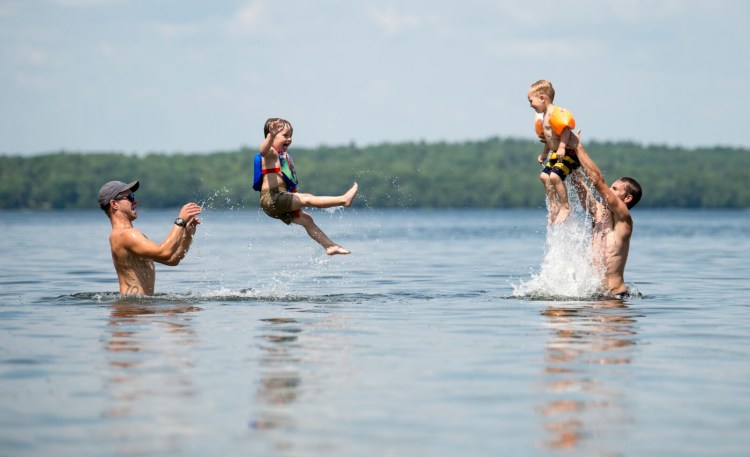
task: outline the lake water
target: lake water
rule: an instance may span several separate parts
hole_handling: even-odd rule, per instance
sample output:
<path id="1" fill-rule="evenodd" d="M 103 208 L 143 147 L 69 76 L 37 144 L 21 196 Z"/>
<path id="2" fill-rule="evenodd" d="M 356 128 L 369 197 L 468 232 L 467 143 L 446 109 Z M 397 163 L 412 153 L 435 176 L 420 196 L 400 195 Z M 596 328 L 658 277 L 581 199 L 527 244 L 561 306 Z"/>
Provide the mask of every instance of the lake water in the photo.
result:
<path id="1" fill-rule="evenodd" d="M 353 254 L 330 258 L 297 227 L 288 227 L 254 210 L 206 211 L 191 252 L 178 268 L 157 265 L 157 297 L 119 298 L 107 240 L 110 225 L 101 211 L 37 212 L 0 212 L 0 456 L 669 456 L 746 456 L 750 450 L 750 211 L 634 211 L 635 228 L 626 279 L 642 296 L 622 302 L 582 298 L 540 299 L 529 292 L 550 260 L 543 210 L 350 210 L 313 213 L 321 228 Z M 149 210 L 145 201 L 135 225 L 153 240 L 163 240 L 178 210 Z M 579 271 L 579 259 L 552 259 L 551 271 Z M 552 284 L 590 281 L 584 273 L 576 279 L 553 279 Z"/>

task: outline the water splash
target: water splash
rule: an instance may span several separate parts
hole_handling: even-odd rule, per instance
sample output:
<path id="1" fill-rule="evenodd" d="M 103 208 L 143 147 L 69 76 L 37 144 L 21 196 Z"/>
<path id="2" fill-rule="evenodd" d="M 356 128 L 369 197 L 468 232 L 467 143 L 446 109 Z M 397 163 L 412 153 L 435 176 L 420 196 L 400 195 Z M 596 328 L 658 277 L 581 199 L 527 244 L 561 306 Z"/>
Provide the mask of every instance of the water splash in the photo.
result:
<path id="1" fill-rule="evenodd" d="M 199 201 L 201 201 L 201 208 L 209 210 L 216 209 L 223 209 L 234 210 L 236 206 L 239 208 L 232 200 L 230 196 L 231 192 L 227 186 L 214 190 L 214 192 L 201 198 L 196 196 Z"/>
<path id="2" fill-rule="evenodd" d="M 337 215 L 341 216 L 342 215 L 345 208 L 344 206 L 336 206 L 332 207 L 326 208 L 321 208 L 322 211 L 332 215 Z"/>
<path id="3" fill-rule="evenodd" d="M 545 252 L 539 272 L 532 273 L 530 280 L 514 285 L 512 296 L 536 299 L 563 300 L 570 299 L 587 299 L 605 296 L 606 292 L 603 287 L 605 270 L 601 263 L 595 261 L 592 249 L 592 218 L 582 207 L 575 190 L 568 181 L 566 185 L 568 189 L 569 201 L 574 210 L 564 223 L 548 225 L 547 230 Z"/>
<path id="4" fill-rule="evenodd" d="M 595 266 L 591 246 L 591 235 L 589 220 L 570 217 L 565 223 L 549 225 L 547 232 L 545 254 L 539 271 L 533 275 L 528 281 L 513 286 L 513 296 L 521 296 L 540 299 L 556 299 L 589 298 L 603 295 L 602 288 L 604 273 L 602 269 Z"/>

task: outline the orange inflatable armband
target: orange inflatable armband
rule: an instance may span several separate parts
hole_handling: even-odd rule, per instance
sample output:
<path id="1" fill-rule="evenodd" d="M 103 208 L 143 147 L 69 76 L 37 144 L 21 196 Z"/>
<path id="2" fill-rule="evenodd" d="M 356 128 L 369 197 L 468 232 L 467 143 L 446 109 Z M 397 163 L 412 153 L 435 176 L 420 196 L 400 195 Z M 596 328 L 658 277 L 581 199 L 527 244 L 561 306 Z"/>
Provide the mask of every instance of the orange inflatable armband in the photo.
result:
<path id="1" fill-rule="evenodd" d="M 558 136 L 562 134 L 564 128 L 574 129 L 576 124 L 571 112 L 563 108 L 555 107 L 549 118 L 549 123 L 553 130 Z"/>
<path id="2" fill-rule="evenodd" d="M 543 121 L 543 114 L 539 113 L 538 112 L 535 116 L 535 131 L 537 135 L 541 138 L 544 136 Z"/>

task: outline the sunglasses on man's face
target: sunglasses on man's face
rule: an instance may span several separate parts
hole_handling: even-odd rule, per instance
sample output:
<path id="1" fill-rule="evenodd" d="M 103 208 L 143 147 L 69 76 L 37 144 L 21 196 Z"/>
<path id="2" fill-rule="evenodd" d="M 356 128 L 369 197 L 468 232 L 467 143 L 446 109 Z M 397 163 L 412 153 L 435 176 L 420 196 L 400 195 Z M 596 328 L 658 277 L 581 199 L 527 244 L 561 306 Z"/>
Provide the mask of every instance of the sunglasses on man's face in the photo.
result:
<path id="1" fill-rule="evenodd" d="M 117 199 L 117 200 L 121 200 L 126 199 L 131 202 L 131 203 L 135 201 L 135 196 L 133 192 L 130 192 L 128 195 L 122 196 L 118 198 Z"/>

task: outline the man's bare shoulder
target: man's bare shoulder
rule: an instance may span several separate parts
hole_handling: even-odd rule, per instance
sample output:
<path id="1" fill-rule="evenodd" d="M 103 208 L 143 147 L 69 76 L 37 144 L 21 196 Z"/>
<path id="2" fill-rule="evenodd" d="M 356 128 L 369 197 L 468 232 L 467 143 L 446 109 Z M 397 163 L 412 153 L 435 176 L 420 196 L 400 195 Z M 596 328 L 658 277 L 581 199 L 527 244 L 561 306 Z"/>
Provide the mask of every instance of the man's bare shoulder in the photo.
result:
<path id="1" fill-rule="evenodd" d="M 146 237 L 137 229 L 133 227 L 122 227 L 120 228 L 113 228 L 109 238 L 110 243 L 113 248 L 118 247 L 126 247 L 138 240 Z"/>
<path id="2" fill-rule="evenodd" d="M 616 220 L 622 222 L 632 224 L 632 218 L 630 212 L 625 203 L 621 200 L 615 197 L 613 198 L 614 204 L 610 208 Z"/>
<path id="3" fill-rule="evenodd" d="M 624 202 L 618 200 L 618 203 L 615 208 L 611 210 L 614 228 L 620 235 L 629 237 L 633 227 L 633 221 L 629 210 Z"/>

